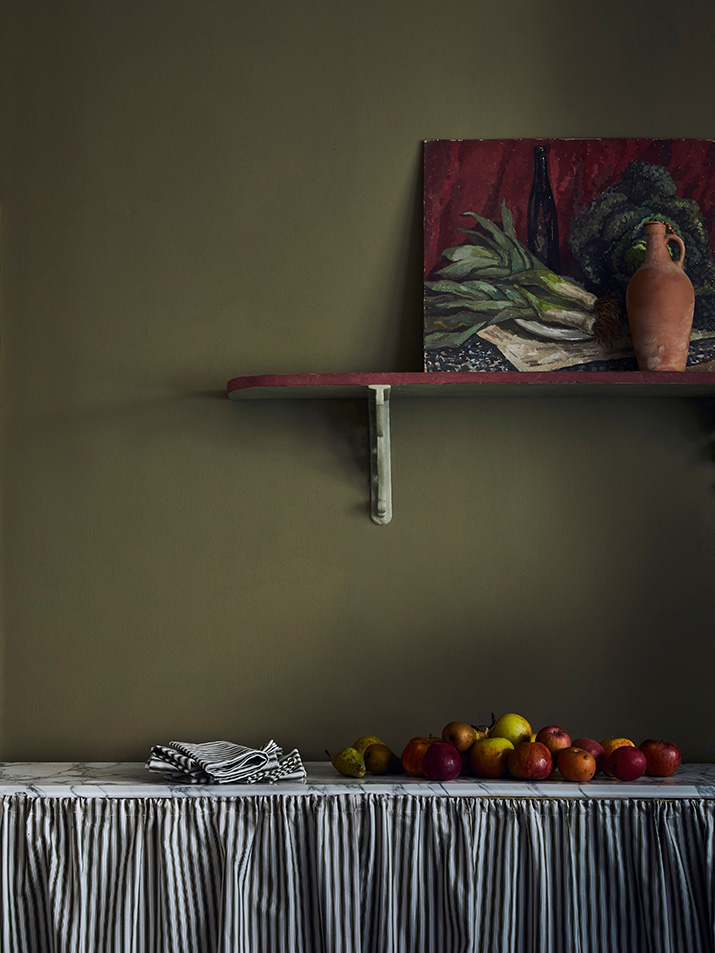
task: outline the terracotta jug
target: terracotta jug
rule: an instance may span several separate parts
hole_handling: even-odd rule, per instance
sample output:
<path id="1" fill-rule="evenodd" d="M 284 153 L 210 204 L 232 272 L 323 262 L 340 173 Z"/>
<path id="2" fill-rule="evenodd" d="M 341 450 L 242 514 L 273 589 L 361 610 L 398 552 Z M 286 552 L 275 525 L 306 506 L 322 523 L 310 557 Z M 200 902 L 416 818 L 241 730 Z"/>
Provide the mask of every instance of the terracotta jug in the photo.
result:
<path id="1" fill-rule="evenodd" d="M 651 221 L 644 224 L 646 244 L 644 261 L 631 277 L 626 294 L 627 316 L 639 369 L 645 371 L 685 371 L 694 310 L 694 290 L 690 280 L 683 270 L 685 247 L 683 240 L 664 222 Z M 668 246 L 672 242 L 680 248 L 678 260 L 671 259 Z"/>

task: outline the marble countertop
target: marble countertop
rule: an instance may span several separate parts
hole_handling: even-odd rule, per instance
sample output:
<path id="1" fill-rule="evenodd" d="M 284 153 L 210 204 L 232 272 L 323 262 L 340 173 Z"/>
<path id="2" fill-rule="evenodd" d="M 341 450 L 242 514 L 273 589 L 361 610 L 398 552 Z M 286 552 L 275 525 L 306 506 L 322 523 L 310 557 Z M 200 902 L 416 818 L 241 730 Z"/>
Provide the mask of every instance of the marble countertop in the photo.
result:
<path id="1" fill-rule="evenodd" d="M 144 763 L 116 762 L 0 762 L 0 796 L 25 795 L 32 797 L 126 797 L 274 796 L 279 795 L 393 794 L 450 797 L 630 798 L 698 798 L 715 799 L 715 764 L 684 764 L 674 776 L 664 779 L 645 777 L 633 782 L 623 782 L 600 775 L 588 783 L 580 784 L 563 781 L 558 775 L 541 782 L 528 782 L 510 778 L 490 781 L 466 776 L 444 784 L 406 776 L 367 776 L 355 779 L 339 776 L 330 762 L 306 762 L 307 782 L 286 781 L 248 785 L 233 784 L 205 785 L 175 782 L 145 768 Z"/>

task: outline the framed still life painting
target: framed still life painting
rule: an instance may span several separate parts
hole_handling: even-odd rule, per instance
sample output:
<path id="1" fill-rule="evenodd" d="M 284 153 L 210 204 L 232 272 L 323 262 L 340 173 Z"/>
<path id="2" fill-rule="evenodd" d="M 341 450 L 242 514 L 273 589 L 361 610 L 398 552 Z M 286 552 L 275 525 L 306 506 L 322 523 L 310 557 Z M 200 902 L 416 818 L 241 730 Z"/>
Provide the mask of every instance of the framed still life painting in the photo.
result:
<path id="1" fill-rule="evenodd" d="M 624 300 L 630 278 L 643 261 L 645 246 L 644 223 L 654 220 L 665 223 L 685 244 L 683 267 L 694 287 L 695 305 L 687 368 L 713 370 L 715 363 L 715 189 L 709 170 L 715 167 L 715 142 L 707 140 L 583 139 L 521 140 L 429 140 L 424 145 L 424 368 L 428 371 L 637 371 Z"/>

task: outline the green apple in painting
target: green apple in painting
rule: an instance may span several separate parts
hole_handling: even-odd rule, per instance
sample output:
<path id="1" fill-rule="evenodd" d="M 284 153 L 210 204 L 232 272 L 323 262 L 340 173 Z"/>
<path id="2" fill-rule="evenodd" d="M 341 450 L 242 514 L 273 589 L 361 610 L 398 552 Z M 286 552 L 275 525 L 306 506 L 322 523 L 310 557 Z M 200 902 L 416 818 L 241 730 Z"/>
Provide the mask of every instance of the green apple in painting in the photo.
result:
<path id="1" fill-rule="evenodd" d="M 530 741 L 532 733 L 531 725 L 523 716 L 513 713 L 508 713 L 499 717 L 489 733 L 489 737 L 494 738 L 504 738 L 508 740 L 515 746 L 524 741 Z"/>

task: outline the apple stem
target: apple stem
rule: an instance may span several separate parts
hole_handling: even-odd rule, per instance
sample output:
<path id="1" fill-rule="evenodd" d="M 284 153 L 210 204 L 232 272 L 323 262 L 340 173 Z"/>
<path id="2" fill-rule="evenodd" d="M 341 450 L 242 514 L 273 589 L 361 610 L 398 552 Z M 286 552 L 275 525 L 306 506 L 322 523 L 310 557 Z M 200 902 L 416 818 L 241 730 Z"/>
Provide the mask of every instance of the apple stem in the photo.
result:
<path id="1" fill-rule="evenodd" d="M 329 751 L 326 749 L 324 749 L 330 760 L 333 761 L 333 758 Z"/>

